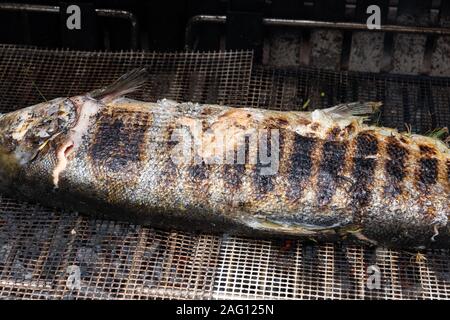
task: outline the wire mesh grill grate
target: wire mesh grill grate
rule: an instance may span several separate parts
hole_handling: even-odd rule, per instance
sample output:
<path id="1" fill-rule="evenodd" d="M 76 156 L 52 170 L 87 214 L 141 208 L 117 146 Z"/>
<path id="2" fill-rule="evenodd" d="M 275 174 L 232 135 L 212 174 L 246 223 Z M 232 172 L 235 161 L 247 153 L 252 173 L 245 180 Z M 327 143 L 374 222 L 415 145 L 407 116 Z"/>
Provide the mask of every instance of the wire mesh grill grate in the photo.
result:
<path id="1" fill-rule="evenodd" d="M 73 213 L 47 209 L 3 196 L 0 200 L 0 298 L 57 299 L 130 299 L 166 298 L 173 299 L 268 298 L 279 299 L 450 299 L 450 250 L 428 250 L 419 258 L 416 253 L 338 244 L 313 244 L 296 241 L 281 241 L 163 231 L 123 223 L 88 219 Z M 402 128 L 406 122 L 411 124 L 414 131 L 424 132 L 438 126 L 450 126 L 450 80 L 446 78 L 431 78 L 335 72 L 306 68 L 295 70 L 275 70 L 252 65 L 252 52 L 188 53 L 159 53 L 125 52 L 116 53 L 59 51 L 0 45 L 0 111 L 5 112 L 56 97 L 78 94 L 106 84 L 133 67 L 146 65 L 152 80 L 134 98 L 152 101 L 162 97 L 186 101 L 220 103 L 241 106 L 270 108 L 284 110 L 323 107 L 349 100 L 383 100 L 386 104 L 380 119 L 382 124 Z M 369 289 L 367 283 L 370 266 L 378 266 L 381 277 L 380 288 Z M 80 282 L 73 285 L 73 270 L 79 270 Z"/>
<path id="2" fill-rule="evenodd" d="M 437 128 L 450 126 L 450 78 L 419 77 L 395 75 L 348 72 L 337 72 L 308 68 L 280 70 L 261 67 L 253 67 L 253 69 L 247 101 L 247 106 L 283 110 L 309 110 L 328 107 L 341 103 L 353 101 L 383 101 L 383 109 L 378 122 L 385 126 L 405 130 L 405 123 L 412 125 L 412 130 L 421 133 Z"/>

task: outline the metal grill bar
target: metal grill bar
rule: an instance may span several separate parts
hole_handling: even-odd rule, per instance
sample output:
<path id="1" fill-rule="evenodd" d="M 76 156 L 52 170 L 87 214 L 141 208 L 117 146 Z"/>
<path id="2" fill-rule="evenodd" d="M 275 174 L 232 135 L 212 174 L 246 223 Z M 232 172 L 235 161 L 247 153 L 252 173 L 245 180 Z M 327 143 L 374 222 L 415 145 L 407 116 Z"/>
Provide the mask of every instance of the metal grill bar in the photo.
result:
<path id="1" fill-rule="evenodd" d="M 283 19 L 271 18 L 264 18 L 262 21 L 263 25 L 270 27 L 294 27 L 324 29 L 349 30 L 354 31 L 390 32 L 391 33 L 427 34 L 446 36 L 450 35 L 450 30 L 445 28 L 418 27 L 395 25 L 384 25 L 380 26 L 380 29 L 368 29 L 367 24 L 362 23 L 344 22 L 333 22 L 323 21 L 303 20 Z M 193 41 L 192 30 L 193 26 L 202 23 L 226 24 L 227 16 L 209 15 L 198 15 L 189 19 L 185 32 L 185 45 L 186 49 L 194 49 L 192 46 Z"/>
<path id="2" fill-rule="evenodd" d="M 162 298 L 177 299 L 267 298 L 280 299 L 417 299 L 450 299 L 450 250 L 427 250 L 421 260 L 415 253 L 337 244 L 314 244 L 297 241 L 280 241 L 162 231 L 146 227 L 101 220 L 91 220 L 71 212 L 46 209 L 41 206 L 2 196 L 0 200 L 0 298 L 58 299 L 123 299 L 127 298 L 144 299 Z M 414 77 L 335 72 L 306 68 L 299 70 L 276 70 L 252 66 L 252 52 L 189 53 L 101 52 L 78 52 L 63 50 L 50 50 L 2 45 L 0 49 L 0 111 L 4 112 L 36 103 L 59 96 L 78 94 L 106 84 L 132 67 L 147 65 L 153 78 L 135 98 L 151 101 L 165 97 L 182 101 L 211 102 L 241 106 L 299 110 L 309 99 L 308 108 L 323 107 L 342 101 L 358 99 L 382 100 L 387 102 L 380 122 L 400 127 L 407 118 L 417 131 L 427 130 L 432 125 L 450 125 L 450 80 L 446 78 Z M 381 287 L 370 289 L 367 285 L 369 266 L 377 266 L 381 273 Z M 80 286 L 71 286 L 73 278 L 73 269 L 80 272 Z"/>
<path id="3" fill-rule="evenodd" d="M 129 21 L 131 25 L 131 32 L 130 36 L 131 42 L 131 48 L 135 49 L 139 48 L 138 47 L 139 23 L 136 17 L 133 13 L 123 10 L 105 9 L 98 8 L 94 10 L 98 16 L 104 17 L 125 19 Z M 58 6 L 37 5 L 31 4 L 7 3 L 0 3 L 0 10 L 13 11 L 32 12 L 49 13 L 56 14 L 60 12 L 60 7 Z"/>

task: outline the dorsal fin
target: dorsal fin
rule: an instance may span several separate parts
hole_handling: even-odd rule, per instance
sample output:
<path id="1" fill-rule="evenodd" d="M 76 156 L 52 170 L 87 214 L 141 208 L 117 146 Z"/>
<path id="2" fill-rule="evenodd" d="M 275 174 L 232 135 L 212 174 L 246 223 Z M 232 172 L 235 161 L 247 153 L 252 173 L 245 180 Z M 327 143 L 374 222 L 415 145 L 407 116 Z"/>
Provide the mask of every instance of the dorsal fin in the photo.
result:
<path id="1" fill-rule="evenodd" d="M 355 121 L 360 124 L 370 119 L 370 115 L 378 111 L 381 105 L 381 102 L 354 102 L 352 103 L 344 104 L 340 104 L 329 108 L 323 109 L 316 109 L 311 113 L 311 117 L 313 121 L 319 122 L 325 127 L 332 127 L 337 124 L 342 127 L 346 126 L 353 121 Z"/>
<path id="2" fill-rule="evenodd" d="M 88 97 L 89 96 L 95 99 L 100 100 L 105 103 L 109 102 L 126 94 L 133 92 L 137 90 L 144 84 L 148 77 L 146 68 L 136 68 L 123 75 L 110 85 L 103 88 L 94 90 L 88 93 Z"/>
<path id="3" fill-rule="evenodd" d="M 322 110 L 333 117 L 344 118 L 348 118 L 362 116 L 368 116 L 378 111 L 383 103 L 380 102 L 351 102 L 353 103 L 341 104 Z"/>

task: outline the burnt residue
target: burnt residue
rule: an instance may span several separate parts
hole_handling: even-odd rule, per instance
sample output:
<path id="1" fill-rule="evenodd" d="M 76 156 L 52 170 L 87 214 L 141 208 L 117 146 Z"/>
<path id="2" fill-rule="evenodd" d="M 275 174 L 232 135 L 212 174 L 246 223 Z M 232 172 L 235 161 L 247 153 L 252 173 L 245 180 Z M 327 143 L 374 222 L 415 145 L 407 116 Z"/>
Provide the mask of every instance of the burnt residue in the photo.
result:
<path id="1" fill-rule="evenodd" d="M 420 160 L 419 158 L 418 182 L 421 187 L 426 187 L 429 185 L 435 184 L 437 180 L 438 172 L 438 160 L 435 158 L 421 158 Z"/>
<path id="2" fill-rule="evenodd" d="M 295 134 L 293 141 L 292 151 L 290 159 L 291 167 L 290 171 L 288 173 L 288 182 L 289 184 L 287 192 L 287 197 L 291 200 L 295 201 L 301 196 L 302 186 L 303 182 L 308 179 L 311 174 L 313 163 L 311 155 L 314 149 L 317 144 L 317 138 L 306 137 L 298 134 Z"/>
<path id="3" fill-rule="evenodd" d="M 400 144 L 394 137 L 389 137 L 386 141 L 386 149 L 388 158 L 385 164 L 386 176 L 388 179 L 385 189 L 385 194 L 396 196 L 402 192 L 401 183 L 406 175 L 406 163 L 408 156 L 408 150 L 402 146 Z"/>
<path id="4" fill-rule="evenodd" d="M 325 205 L 330 202 L 336 190 L 338 183 L 338 179 L 339 173 L 342 169 L 344 167 L 345 157 L 347 147 L 345 143 L 330 141 L 328 141 L 323 144 L 321 163 L 319 167 L 317 191 L 317 198 L 319 205 Z"/>
<path id="5" fill-rule="evenodd" d="M 367 205 L 370 197 L 371 191 L 370 187 L 372 182 L 376 165 L 376 159 L 371 158 L 367 158 L 367 156 L 376 155 L 378 151 L 378 142 L 375 136 L 367 132 L 362 132 L 356 138 L 356 148 L 355 155 L 353 159 L 353 167 L 352 174 L 354 182 L 351 192 L 352 200 L 352 207 L 357 208 Z"/>

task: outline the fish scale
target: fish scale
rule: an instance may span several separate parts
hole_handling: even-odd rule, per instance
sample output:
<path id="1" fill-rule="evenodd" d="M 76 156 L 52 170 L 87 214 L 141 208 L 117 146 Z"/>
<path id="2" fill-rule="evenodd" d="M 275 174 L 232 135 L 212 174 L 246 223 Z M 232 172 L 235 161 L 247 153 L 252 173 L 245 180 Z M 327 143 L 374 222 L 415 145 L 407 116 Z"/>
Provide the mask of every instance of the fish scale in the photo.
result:
<path id="1" fill-rule="evenodd" d="M 108 87 L 77 97 L 61 98 L 4 115 L 0 119 L 0 188 L 7 194 L 20 193 L 45 205 L 77 211 L 84 214 L 134 222 L 166 229 L 173 228 L 195 232 L 223 232 L 259 237 L 300 237 L 322 241 L 358 241 L 395 247 L 417 248 L 449 245 L 449 149 L 442 142 L 428 137 L 405 134 L 392 129 L 365 125 L 366 115 L 374 111 L 378 103 L 349 103 L 311 112 L 288 112 L 177 102 L 164 99 L 154 103 L 125 99 L 123 95 L 138 89 L 145 79 L 143 70 L 134 70 Z M 228 164 L 223 156 L 231 150 L 217 149 L 222 138 L 232 149 L 232 162 Z M 175 137 L 196 142 L 186 149 Z M 186 150 L 193 156 L 192 161 L 178 161 Z M 266 145 L 254 139 L 256 133 L 259 139 L 265 131 Z M 51 132 L 45 135 L 46 123 L 52 123 Z M 262 172 L 273 165 L 276 170 L 268 174 Z"/>

